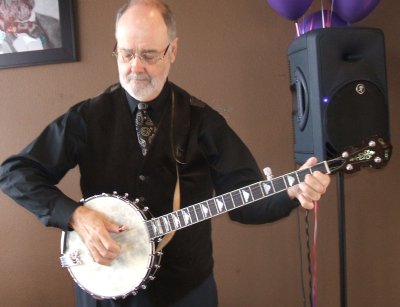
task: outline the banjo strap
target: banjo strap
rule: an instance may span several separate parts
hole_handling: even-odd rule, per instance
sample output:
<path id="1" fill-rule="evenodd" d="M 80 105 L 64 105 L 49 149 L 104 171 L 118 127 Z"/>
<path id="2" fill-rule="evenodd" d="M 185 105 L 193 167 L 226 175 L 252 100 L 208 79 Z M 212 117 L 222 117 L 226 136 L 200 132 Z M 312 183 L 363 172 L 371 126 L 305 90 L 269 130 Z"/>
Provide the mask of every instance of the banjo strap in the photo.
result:
<path id="1" fill-rule="evenodd" d="M 204 103 L 192 96 L 188 98 L 182 98 L 176 99 L 176 95 L 174 88 L 172 88 L 171 99 L 171 123 L 170 136 L 172 143 L 172 153 L 175 160 L 177 179 L 174 192 L 173 203 L 173 211 L 179 211 L 181 203 L 179 169 L 178 164 L 185 164 L 185 156 L 190 126 L 190 106 L 195 105 L 199 107 L 204 107 Z M 168 244 L 175 234 L 175 230 L 165 235 L 157 247 L 156 251 L 159 252 Z"/>
<path id="2" fill-rule="evenodd" d="M 179 176 L 178 167 L 176 163 L 176 165 L 177 181 L 175 187 L 173 201 L 173 211 L 176 211 L 180 209 L 180 189 Z M 158 252 L 162 250 L 170 241 L 173 237 L 176 231 L 172 231 L 174 232 L 167 233 L 163 238 L 156 248 L 156 252 Z"/>
<path id="3" fill-rule="evenodd" d="M 173 203 L 173 211 L 178 211 L 180 208 L 181 199 L 180 198 L 180 181 L 178 165 L 179 158 L 183 158 L 180 156 L 183 152 L 181 143 L 184 143 L 185 135 L 188 131 L 188 123 L 183 127 L 179 127 L 175 132 L 175 125 L 177 114 L 176 115 L 177 110 L 176 106 L 175 95 L 174 90 L 172 90 L 172 94 L 171 101 L 172 99 L 171 120 L 171 127 L 170 134 L 171 132 L 172 149 L 172 153 L 175 160 L 177 179 L 174 192 Z M 156 253 L 160 251 L 170 242 L 176 232 L 174 230 L 173 232 L 167 233 L 159 243 L 156 249 Z M 186 114 L 178 114 L 182 121 L 180 122 L 187 122 L 189 117 L 188 110 L 185 110 L 184 113 L 187 112 Z M 181 133 L 179 135 L 178 131 Z"/>

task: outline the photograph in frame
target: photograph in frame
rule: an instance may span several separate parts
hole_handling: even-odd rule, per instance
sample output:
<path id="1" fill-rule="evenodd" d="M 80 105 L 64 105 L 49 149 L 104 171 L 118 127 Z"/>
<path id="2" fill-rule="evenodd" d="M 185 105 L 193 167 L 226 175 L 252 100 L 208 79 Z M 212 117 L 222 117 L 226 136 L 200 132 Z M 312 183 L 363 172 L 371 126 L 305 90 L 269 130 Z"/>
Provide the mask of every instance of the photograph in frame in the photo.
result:
<path id="1" fill-rule="evenodd" d="M 0 0 L 0 68 L 18 67 L 77 61 L 75 44 L 74 25 L 72 0 Z"/>

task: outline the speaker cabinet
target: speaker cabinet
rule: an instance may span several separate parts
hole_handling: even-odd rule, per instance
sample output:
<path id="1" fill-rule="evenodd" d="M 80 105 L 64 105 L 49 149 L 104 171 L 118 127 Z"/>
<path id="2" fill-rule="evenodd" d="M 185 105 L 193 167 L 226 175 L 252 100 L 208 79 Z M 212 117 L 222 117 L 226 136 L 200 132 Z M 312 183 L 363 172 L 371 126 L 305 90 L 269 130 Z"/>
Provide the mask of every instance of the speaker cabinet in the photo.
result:
<path id="1" fill-rule="evenodd" d="M 303 163 L 311 156 L 317 157 L 320 161 L 335 157 L 339 154 L 342 149 L 349 146 L 356 146 L 373 135 L 379 135 L 389 141 L 389 118 L 384 39 L 382 31 L 374 28 L 366 28 L 346 27 L 344 28 L 328 28 L 311 31 L 295 39 L 289 47 L 288 52 L 290 75 L 290 86 L 293 98 L 293 118 L 295 159 L 297 163 Z"/>

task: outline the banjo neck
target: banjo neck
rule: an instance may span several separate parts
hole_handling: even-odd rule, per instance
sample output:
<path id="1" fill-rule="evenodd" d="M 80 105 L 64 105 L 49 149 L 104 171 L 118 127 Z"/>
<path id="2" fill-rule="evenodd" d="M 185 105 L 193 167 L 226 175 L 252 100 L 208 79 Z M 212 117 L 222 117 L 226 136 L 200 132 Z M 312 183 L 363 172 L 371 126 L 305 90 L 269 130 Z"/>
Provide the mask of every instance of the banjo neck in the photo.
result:
<path id="1" fill-rule="evenodd" d="M 309 168 L 302 169 L 268 180 L 264 180 L 212 198 L 181 209 L 152 219 L 145 222 L 149 233 L 152 239 L 163 236 L 168 233 L 181 229 L 214 217 L 238 208 L 242 207 L 284 191 L 304 181 L 307 174 L 311 174 L 316 171 L 328 174 L 332 172 L 327 162 L 323 161 Z"/>
<path id="2" fill-rule="evenodd" d="M 384 167 L 390 159 L 392 150 L 392 145 L 379 136 L 373 136 L 368 141 L 364 141 L 361 147 L 348 147 L 339 157 L 326 161 L 321 162 L 311 167 L 297 170 L 278 177 L 258 182 L 218 196 L 161 216 L 145 221 L 149 234 L 152 239 L 160 237 L 166 234 L 183 228 L 235 209 L 255 202 L 286 190 L 304 181 L 307 174 L 311 174 L 317 170 L 325 174 L 330 174 L 339 171 L 346 173 L 352 173 L 358 171 L 362 167 L 373 167 L 379 169 Z"/>

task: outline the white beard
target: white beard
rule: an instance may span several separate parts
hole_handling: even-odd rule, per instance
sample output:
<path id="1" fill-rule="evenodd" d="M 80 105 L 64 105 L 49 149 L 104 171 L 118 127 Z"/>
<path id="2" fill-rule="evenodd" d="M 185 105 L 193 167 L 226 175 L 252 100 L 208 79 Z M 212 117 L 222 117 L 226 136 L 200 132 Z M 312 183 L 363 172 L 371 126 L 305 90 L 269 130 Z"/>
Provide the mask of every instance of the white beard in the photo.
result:
<path id="1" fill-rule="evenodd" d="M 132 73 L 125 77 L 126 83 L 122 85 L 132 97 L 139 101 L 149 101 L 155 98 L 159 95 L 163 88 L 167 78 L 168 74 L 168 69 L 166 73 L 158 78 L 152 78 L 148 75 L 144 73 Z"/>

